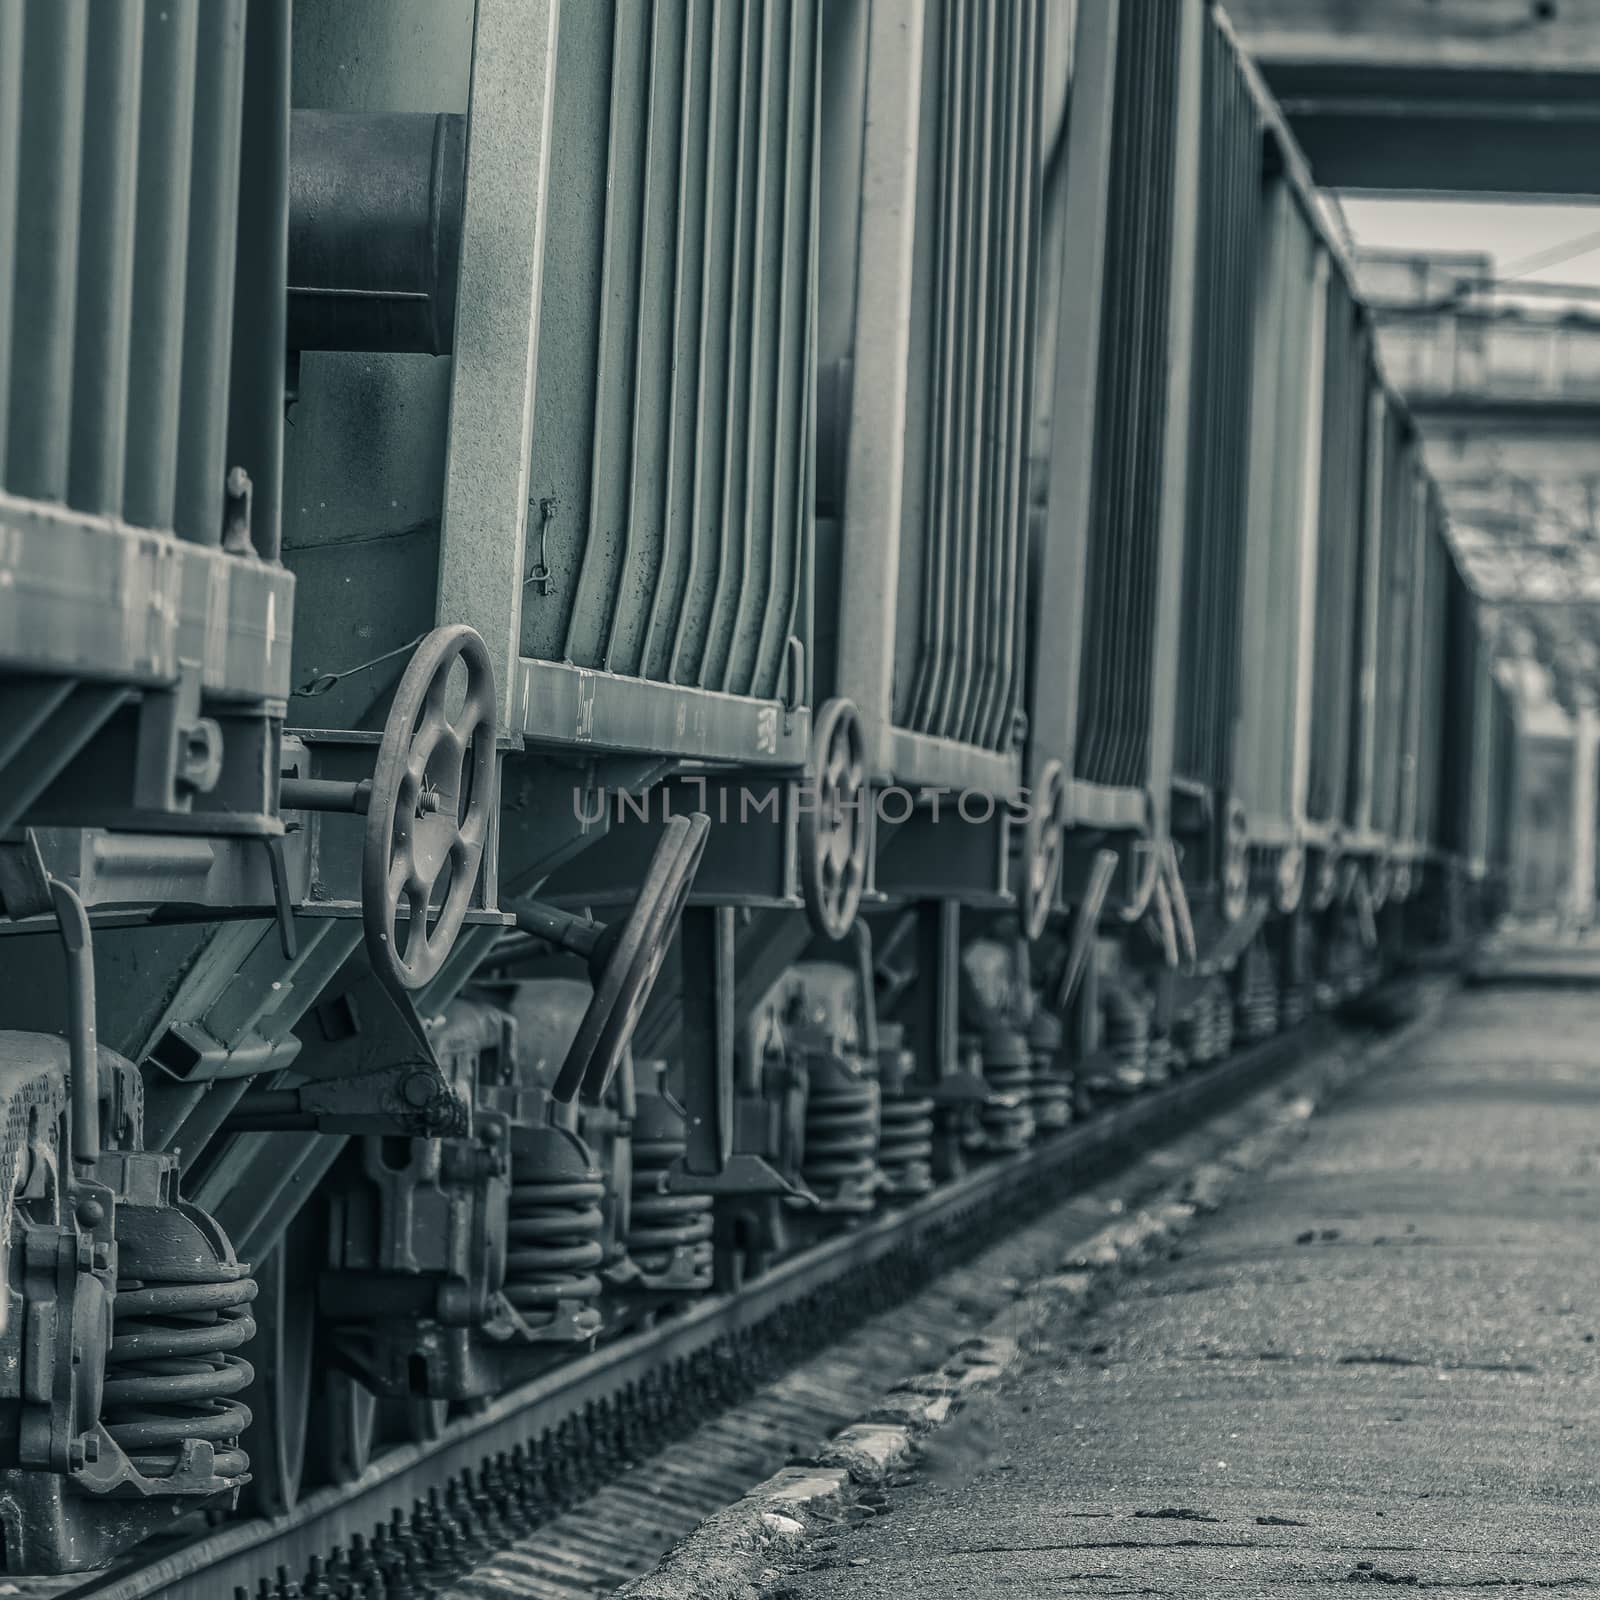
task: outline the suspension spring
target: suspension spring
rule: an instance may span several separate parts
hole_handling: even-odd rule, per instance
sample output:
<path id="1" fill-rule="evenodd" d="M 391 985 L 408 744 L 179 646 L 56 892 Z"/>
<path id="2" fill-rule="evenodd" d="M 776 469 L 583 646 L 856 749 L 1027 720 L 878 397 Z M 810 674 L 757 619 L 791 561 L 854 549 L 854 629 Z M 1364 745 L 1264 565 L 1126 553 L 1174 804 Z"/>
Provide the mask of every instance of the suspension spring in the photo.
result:
<path id="1" fill-rule="evenodd" d="M 602 1287 L 598 1272 L 603 1260 L 604 1219 L 601 1204 L 605 1197 L 604 1174 L 591 1166 L 579 1176 L 519 1174 L 514 1161 L 507 1230 L 506 1300 L 533 1326 L 555 1337 L 587 1338 L 599 1327 L 599 1313 L 588 1303 L 598 1299 Z"/>
<path id="2" fill-rule="evenodd" d="M 215 1449 L 215 1476 L 233 1477 L 246 1471 L 249 1459 L 236 1443 L 251 1421 L 250 1409 L 232 1397 L 253 1382 L 251 1363 L 230 1353 L 253 1337 L 256 1326 L 248 1307 L 258 1291 L 254 1280 L 238 1271 L 207 1265 L 185 1280 L 126 1279 L 119 1282 L 113 1310 L 113 1337 L 103 1389 L 102 1420 L 108 1433 L 145 1477 L 170 1477 L 180 1465 L 187 1441 L 208 1441 Z"/>
<path id="3" fill-rule="evenodd" d="M 1098 1090 L 1114 1094 L 1130 1094 L 1146 1087 L 1151 1080 L 1150 1042 L 1151 1044 L 1150 1014 L 1140 998 L 1121 989 L 1107 987 L 1105 1006 L 1105 1044 L 1116 1066 L 1112 1078 L 1099 1080 L 1092 1086 Z"/>
<path id="4" fill-rule="evenodd" d="M 1339 1004 L 1342 999 L 1352 997 L 1360 991 L 1364 980 L 1364 957 L 1358 940 L 1343 929 L 1330 940 L 1322 981 L 1316 985 L 1316 1001 L 1320 1009 L 1330 1009 Z"/>
<path id="5" fill-rule="evenodd" d="M 1217 1047 L 1216 1054 L 1218 1059 L 1225 1058 L 1233 1049 L 1235 1027 L 1234 1008 L 1226 980 L 1220 976 L 1212 980 L 1212 989 Z"/>
<path id="6" fill-rule="evenodd" d="M 1248 1041 L 1255 1042 L 1265 1039 L 1277 1032 L 1279 1025 L 1279 998 L 1269 954 L 1259 943 L 1247 950 L 1241 966 L 1240 987 L 1235 1009 L 1237 1026 Z"/>
<path id="7" fill-rule="evenodd" d="M 668 1173 L 685 1151 L 687 1142 L 681 1137 L 640 1138 L 637 1123 L 632 1145 L 633 1163 L 630 1212 L 626 1244 L 646 1286 L 655 1289 L 709 1290 L 713 1277 L 713 1203 L 711 1195 L 668 1191 Z"/>
<path id="8" fill-rule="evenodd" d="M 809 1065 L 802 1177 L 819 1198 L 823 1211 L 860 1213 L 872 1210 L 880 1183 L 878 1159 L 881 1096 L 877 1079 L 856 1075 L 846 1067 L 814 1058 Z"/>
<path id="9" fill-rule="evenodd" d="M 915 1055 L 904 1046 L 903 1028 L 897 1024 L 880 1024 L 878 1070 L 881 1091 L 879 1161 L 886 1194 L 898 1198 L 913 1198 L 927 1193 L 933 1188 L 934 1100 L 915 1092 Z"/>
<path id="10" fill-rule="evenodd" d="M 1036 1126 L 1040 1132 L 1055 1131 L 1070 1124 L 1072 1117 L 1073 1082 L 1070 1074 L 1061 1071 L 1056 1067 L 1062 1040 L 1062 1028 L 1059 1019 L 1050 1012 L 1042 1010 L 1036 1012 L 1030 1027 L 1029 1043 L 1032 1065 L 1032 1108 Z"/>
<path id="11" fill-rule="evenodd" d="M 898 1198 L 910 1198 L 928 1193 L 933 1186 L 934 1101 L 930 1098 L 893 1095 L 884 1097 L 881 1106 L 881 1133 L 878 1159 L 884 1175 L 885 1193 Z"/>
<path id="12" fill-rule="evenodd" d="M 954 1134 L 963 1158 L 980 1156 L 988 1149 L 988 1135 L 983 1125 L 981 1103 L 971 1100 L 965 1100 L 946 1110 L 940 1120 L 945 1130 Z M 958 1041 L 959 1071 L 968 1077 L 980 1080 L 983 1076 L 983 1059 L 981 1047 L 977 1039 L 969 1035 L 962 1035 Z"/>
<path id="13" fill-rule="evenodd" d="M 1036 1134 L 1031 1090 L 1033 1086 L 1032 1054 L 1026 1037 L 1012 1030 L 990 1030 L 983 1036 L 983 1074 L 990 1093 L 980 1113 L 988 1150 L 994 1154 L 1025 1150 Z"/>
<path id="14" fill-rule="evenodd" d="M 1204 1066 L 1218 1059 L 1226 1051 L 1223 1039 L 1225 1025 L 1231 1030 L 1231 1011 L 1225 991 L 1219 996 L 1216 979 L 1201 990 L 1178 1030 L 1178 1043 L 1192 1066 Z"/>
<path id="15" fill-rule="evenodd" d="M 1173 1074 L 1187 1065 L 1186 1061 L 1174 1051 L 1172 1038 L 1168 1033 L 1153 1031 L 1149 1041 L 1147 1059 L 1147 1082 L 1154 1086 L 1168 1082 Z"/>

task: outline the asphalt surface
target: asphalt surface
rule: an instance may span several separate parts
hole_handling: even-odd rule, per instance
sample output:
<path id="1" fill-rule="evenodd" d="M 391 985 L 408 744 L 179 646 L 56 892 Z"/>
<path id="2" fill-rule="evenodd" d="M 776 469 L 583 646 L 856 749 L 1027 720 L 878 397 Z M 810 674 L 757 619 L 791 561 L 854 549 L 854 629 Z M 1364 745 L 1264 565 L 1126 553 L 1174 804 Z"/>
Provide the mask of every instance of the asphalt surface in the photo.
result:
<path id="1" fill-rule="evenodd" d="M 1326 1584 L 1416 1587 L 1444 1597 L 1523 1593 L 1594 1596 L 1600 1577 L 1600 987 L 1592 991 L 1472 990 L 1451 999 L 1440 1030 L 1346 1092 L 1284 1161 L 1250 1181 L 1090 1319 L 1053 1315 L 1047 1290 L 1027 1358 L 998 1392 L 937 1436 L 922 1467 L 880 1497 L 875 1516 L 805 1545 L 764 1586 L 770 1600 L 943 1600 L 947 1597 L 1299 1595 Z"/>

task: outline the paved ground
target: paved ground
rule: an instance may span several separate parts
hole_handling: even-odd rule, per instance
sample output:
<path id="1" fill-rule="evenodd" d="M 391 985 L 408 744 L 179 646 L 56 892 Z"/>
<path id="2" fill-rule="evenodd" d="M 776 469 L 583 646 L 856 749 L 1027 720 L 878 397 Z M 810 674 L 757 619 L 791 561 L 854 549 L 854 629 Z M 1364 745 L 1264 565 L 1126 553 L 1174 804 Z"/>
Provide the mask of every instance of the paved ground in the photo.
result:
<path id="1" fill-rule="evenodd" d="M 1283 1596 L 1328 1584 L 1414 1585 L 1448 1597 L 1521 1592 L 1593 1596 L 1600 1579 L 1600 992 L 1487 990 L 1460 995 L 1437 1035 L 1339 1100 L 1285 1162 L 1249 1185 L 1089 1321 L 1047 1320 L 1027 1362 L 995 1398 L 938 1437 L 926 1464 L 866 1522 L 805 1546 L 767 1591 L 794 1600 L 881 1600 L 1094 1595 Z"/>

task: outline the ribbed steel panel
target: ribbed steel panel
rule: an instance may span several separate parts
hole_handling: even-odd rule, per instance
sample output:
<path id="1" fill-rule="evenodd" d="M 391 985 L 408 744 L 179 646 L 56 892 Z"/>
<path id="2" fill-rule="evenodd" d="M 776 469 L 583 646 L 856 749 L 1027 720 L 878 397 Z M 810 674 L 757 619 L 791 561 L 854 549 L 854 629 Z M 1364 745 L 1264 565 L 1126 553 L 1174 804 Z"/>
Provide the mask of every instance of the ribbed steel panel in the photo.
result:
<path id="1" fill-rule="evenodd" d="M 7 0 L 0 8 L 0 488 L 25 498 L 60 503 L 215 545 L 221 540 L 244 52 L 245 0 L 169 0 L 96 6 L 85 0 Z"/>
<path id="2" fill-rule="evenodd" d="M 1379 833 L 1392 836 L 1398 825 L 1402 756 L 1406 727 L 1406 686 L 1412 652 L 1412 614 L 1418 517 L 1420 511 L 1419 446 L 1410 423 L 1399 411 L 1390 410 L 1385 421 L 1383 511 L 1379 557 L 1381 563 L 1375 708 L 1374 769 L 1371 825 Z"/>
<path id="3" fill-rule="evenodd" d="M 1346 806 L 1350 754 L 1356 711 L 1362 547 L 1369 386 L 1373 381 L 1371 333 L 1363 310 L 1339 272 L 1329 272 L 1327 292 L 1320 491 L 1318 517 L 1316 613 L 1309 779 L 1307 813 L 1315 821 L 1342 820 Z"/>
<path id="4" fill-rule="evenodd" d="M 1415 790 L 1411 837 L 1417 845 L 1436 849 L 1442 843 L 1440 827 L 1441 769 L 1445 748 L 1458 742 L 1465 730 L 1446 724 L 1446 685 L 1449 668 L 1447 645 L 1448 584 L 1456 569 L 1445 534 L 1445 514 L 1437 488 L 1430 479 L 1426 507 L 1420 635 L 1420 667 L 1416 689 L 1418 703 L 1413 725 L 1412 750 Z"/>
<path id="5" fill-rule="evenodd" d="M 1496 679 L 1492 684 L 1493 743 L 1490 757 L 1491 771 L 1490 811 L 1488 820 L 1486 854 L 1490 871 L 1509 872 L 1512 853 L 1511 839 L 1518 783 L 1517 767 L 1519 744 L 1511 693 Z"/>
<path id="6" fill-rule="evenodd" d="M 1308 332 L 1315 323 L 1319 246 L 1314 231 L 1287 184 L 1274 178 L 1266 187 L 1259 253 L 1249 463 L 1249 491 L 1242 662 L 1233 785 L 1251 823 L 1286 828 L 1296 820 L 1295 731 L 1299 674 L 1304 511 L 1311 460 L 1312 399 L 1321 357 Z"/>
<path id="7" fill-rule="evenodd" d="M 789 638 L 805 630 L 802 593 L 808 581 L 813 377 L 819 4 L 814 0 L 662 0 L 648 9 L 608 0 L 568 0 L 561 8 L 541 300 L 522 640 L 524 656 L 741 695 L 771 696 L 781 691 Z"/>
<path id="8" fill-rule="evenodd" d="M 1207 29 L 1203 85 L 1199 253 L 1195 281 L 1196 305 L 1181 645 L 1174 755 L 1175 774 L 1220 790 L 1230 785 L 1239 691 L 1241 609 L 1247 505 L 1247 461 L 1251 422 L 1252 348 L 1261 191 L 1261 129 L 1256 107 L 1235 50 L 1219 30 Z"/>
<path id="9" fill-rule="evenodd" d="M 1436 738 L 1442 740 L 1439 774 L 1438 837 L 1441 848 L 1469 858 L 1482 853 L 1484 838 L 1482 824 L 1487 803 L 1490 705 L 1487 654 L 1479 635 L 1476 600 L 1457 567 L 1451 561 L 1444 577 L 1445 611 L 1443 706 Z"/>
<path id="10" fill-rule="evenodd" d="M 1099 401 L 1087 561 L 1076 773 L 1084 781 L 1116 787 L 1143 787 L 1150 774 L 1167 379 L 1177 71 L 1181 15 L 1179 0 L 1150 0 L 1124 8 L 1119 46 L 1099 370 Z"/>
<path id="11" fill-rule="evenodd" d="M 933 8 L 925 28 L 913 270 L 893 722 L 899 729 L 991 750 L 1015 745 L 1025 667 L 1027 467 L 1032 420 L 1041 187 L 1040 137 L 1044 14 L 1043 0 L 974 0 L 971 4 Z"/>

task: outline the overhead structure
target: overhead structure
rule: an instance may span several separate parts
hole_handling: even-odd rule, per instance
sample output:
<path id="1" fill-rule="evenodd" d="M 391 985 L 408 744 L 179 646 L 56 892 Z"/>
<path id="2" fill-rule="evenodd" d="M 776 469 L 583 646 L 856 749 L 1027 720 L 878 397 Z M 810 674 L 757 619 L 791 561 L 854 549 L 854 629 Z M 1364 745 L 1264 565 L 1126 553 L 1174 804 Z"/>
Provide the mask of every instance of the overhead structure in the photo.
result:
<path id="1" fill-rule="evenodd" d="M 1600 194 L 1600 0 L 1233 0 L 1228 13 L 1285 112 L 1319 183 L 1325 187 L 1586 196 Z"/>

